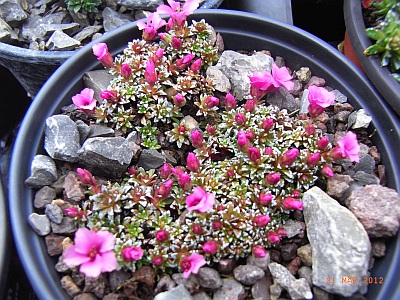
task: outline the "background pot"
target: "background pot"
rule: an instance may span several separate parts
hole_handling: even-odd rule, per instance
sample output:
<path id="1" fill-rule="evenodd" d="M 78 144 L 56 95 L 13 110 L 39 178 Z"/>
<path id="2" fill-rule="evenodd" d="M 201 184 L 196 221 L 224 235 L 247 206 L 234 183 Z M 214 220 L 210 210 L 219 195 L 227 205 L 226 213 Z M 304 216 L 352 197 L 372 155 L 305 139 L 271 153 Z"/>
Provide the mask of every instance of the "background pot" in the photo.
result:
<path id="1" fill-rule="evenodd" d="M 0 65 L 7 67 L 20 83 L 30 97 L 34 98 L 39 90 L 45 82 L 58 67 L 75 53 L 77 51 L 40 51 L 27 49 L 3 43 L 0 42 Z M 199 7 L 205 9 L 218 8 L 223 0 L 207 0 Z"/>
<path id="2" fill-rule="evenodd" d="M 400 180 L 398 172 L 400 168 L 400 159 L 396 153 L 400 139 L 399 124 L 394 114 L 369 83 L 365 76 L 357 69 L 339 52 L 318 38 L 302 30 L 284 23 L 252 14 L 227 10 L 199 10 L 191 17 L 197 20 L 204 18 L 223 36 L 226 49 L 241 50 L 270 50 L 273 56 L 278 55 L 284 57 L 290 69 L 297 69 L 303 66 L 309 66 L 313 73 L 326 79 L 328 85 L 338 89 L 347 96 L 356 108 L 364 108 L 373 118 L 377 132 L 374 136 L 374 142 L 379 148 L 387 171 L 388 185 L 400 191 Z M 22 123 L 15 145 L 10 169 L 9 194 L 10 217 L 17 250 L 28 277 L 37 295 L 43 299 L 61 299 L 68 298 L 60 286 L 58 275 L 54 269 L 55 261 L 47 255 L 44 239 L 33 232 L 27 221 L 29 215 L 34 211 L 33 204 L 34 192 L 23 183 L 30 175 L 30 166 L 34 156 L 39 153 L 43 153 L 43 132 L 46 118 L 60 111 L 61 107 L 71 103 L 71 97 L 83 88 L 82 77 L 86 71 L 103 68 L 93 56 L 90 43 L 61 66 L 46 83 L 32 103 Z M 391 299 L 392 294 L 400 296 L 400 291 L 398 286 L 397 271 L 400 267 L 399 240 L 395 239 L 388 245 L 387 254 L 383 261 L 377 261 L 373 276 L 384 276 L 385 285 L 370 286 L 369 299 Z M 100 38 L 97 42 L 107 42 L 110 52 L 114 55 L 122 51 L 133 38 L 142 36 L 134 23 L 120 28 L 109 34 Z"/>
<path id="3" fill-rule="evenodd" d="M 351 45 L 358 60 L 363 69 L 378 91 L 395 111 L 400 116 L 400 84 L 391 75 L 389 69 L 380 65 L 380 59 L 378 55 L 368 56 L 364 55 L 363 51 L 372 44 L 371 40 L 368 37 L 365 32 L 366 29 L 362 13 L 361 0 L 346 0 L 344 3 L 344 18 L 347 32 Z M 345 43 L 344 52 L 352 50 L 347 48 Z"/>

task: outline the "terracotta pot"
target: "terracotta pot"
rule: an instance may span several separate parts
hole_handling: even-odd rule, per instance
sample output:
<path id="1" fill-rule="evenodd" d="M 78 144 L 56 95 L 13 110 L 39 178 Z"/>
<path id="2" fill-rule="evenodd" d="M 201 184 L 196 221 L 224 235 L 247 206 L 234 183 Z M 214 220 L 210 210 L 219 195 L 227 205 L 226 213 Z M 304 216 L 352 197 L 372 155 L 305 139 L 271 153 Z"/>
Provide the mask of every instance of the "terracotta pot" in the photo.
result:
<path id="1" fill-rule="evenodd" d="M 388 186 L 400 191 L 400 159 L 397 153 L 400 142 L 400 125 L 396 117 L 363 74 L 357 69 L 340 53 L 328 44 L 299 28 L 253 14 L 229 10 L 199 10 L 190 18 L 198 20 L 204 19 L 222 35 L 226 49 L 239 50 L 269 50 L 274 55 L 282 56 L 290 69 L 298 69 L 304 66 L 310 67 L 313 73 L 324 78 L 329 86 L 336 88 L 346 95 L 355 108 L 363 108 L 373 117 L 373 125 L 376 130 L 372 140 L 379 149 L 387 172 Z M 47 255 L 44 238 L 37 235 L 28 224 L 28 216 L 34 212 L 33 201 L 34 191 L 23 183 L 31 174 L 30 167 L 34 156 L 39 153 L 44 153 L 43 144 L 45 119 L 59 112 L 62 107 L 71 103 L 71 97 L 83 89 L 82 77 L 86 71 L 103 68 L 92 54 L 92 43 L 86 46 L 76 55 L 61 66 L 44 85 L 34 100 L 22 124 L 16 140 L 10 169 L 9 194 L 10 217 L 17 250 L 28 277 L 38 297 L 42 299 L 69 299 L 59 283 L 60 278 L 54 267 L 55 261 Z M 399 238 L 395 238 L 388 244 L 387 255 L 381 261 L 377 261 L 371 276 L 383 276 L 386 284 L 370 286 L 368 299 L 391 299 L 394 294 L 400 300 L 400 290 L 397 273 L 400 266 Z M 132 39 L 142 36 L 135 23 L 133 23 L 115 30 L 95 42 L 106 42 L 110 51 L 113 56 L 121 52 Z"/>

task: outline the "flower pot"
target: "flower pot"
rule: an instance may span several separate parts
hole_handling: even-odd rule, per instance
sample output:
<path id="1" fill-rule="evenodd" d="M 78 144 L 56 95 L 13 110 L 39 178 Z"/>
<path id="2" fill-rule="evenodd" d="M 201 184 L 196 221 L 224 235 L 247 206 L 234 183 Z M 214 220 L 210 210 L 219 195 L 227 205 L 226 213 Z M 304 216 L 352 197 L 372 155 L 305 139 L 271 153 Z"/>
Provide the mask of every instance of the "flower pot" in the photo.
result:
<path id="1" fill-rule="evenodd" d="M 22 48 L 0 42 L 0 65 L 8 68 L 26 91 L 30 97 L 34 98 L 44 83 L 58 67 L 75 53 L 77 51 L 41 51 Z M 218 8 L 223 0 L 207 0 L 199 7 L 205 9 Z"/>
<path id="2" fill-rule="evenodd" d="M 365 32 L 366 28 L 364 22 L 362 11 L 361 1 L 357 0 L 349 0 L 344 2 L 344 13 L 346 29 L 351 45 L 358 60 L 364 71 L 382 96 L 398 115 L 400 115 L 400 85 L 391 75 L 389 69 L 380 65 L 380 59 L 378 55 L 368 56 L 363 54 L 364 50 L 372 44 L 371 40 L 368 37 Z M 346 49 L 346 44 L 343 52 L 349 52 L 352 50 Z"/>
<path id="3" fill-rule="evenodd" d="M 400 178 L 397 172 L 400 168 L 400 161 L 396 154 L 396 146 L 400 141 L 399 123 L 392 111 L 369 84 L 364 75 L 350 64 L 343 55 L 321 40 L 300 29 L 266 18 L 249 13 L 226 10 L 199 10 L 189 18 L 197 20 L 204 19 L 223 36 L 226 49 L 239 50 L 269 50 L 272 54 L 284 57 L 288 66 L 292 69 L 308 66 L 318 75 L 325 78 L 329 85 L 338 89 L 349 98 L 355 108 L 364 108 L 372 117 L 374 126 L 377 132 L 374 137 L 374 142 L 379 148 L 387 172 L 388 186 L 400 190 Z M 60 286 L 59 277 L 54 268 L 55 261 L 47 255 L 44 239 L 36 234 L 26 221 L 33 210 L 33 191 L 23 183 L 30 175 L 31 162 L 36 154 L 43 153 L 43 133 L 46 118 L 59 112 L 62 107 L 70 103 L 72 97 L 83 89 L 82 77 L 86 71 L 103 68 L 99 62 L 92 58 L 92 43 L 82 49 L 60 67 L 46 83 L 35 98 L 21 126 L 15 145 L 11 165 L 9 197 L 10 215 L 16 246 L 27 275 L 38 297 L 42 299 L 68 299 L 67 295 Z M 396 293 L 400 295 L 397 285 L 397 277 L 396 272 L 400 264 L 400 256 L 398 252 L 399 240 L 395 239 L 390 245 L 385 259 L 376 263 L 373 276 L 382 276 L 385 280 L 385 285 L 371 286 L 368 295 L 369 299 L 388 299 Z M 133 38 L 139 38 L 141 35 L 134 22 L 118 29 L 96 41 L 107 43 L 112 55 L 120 53 Z"/>

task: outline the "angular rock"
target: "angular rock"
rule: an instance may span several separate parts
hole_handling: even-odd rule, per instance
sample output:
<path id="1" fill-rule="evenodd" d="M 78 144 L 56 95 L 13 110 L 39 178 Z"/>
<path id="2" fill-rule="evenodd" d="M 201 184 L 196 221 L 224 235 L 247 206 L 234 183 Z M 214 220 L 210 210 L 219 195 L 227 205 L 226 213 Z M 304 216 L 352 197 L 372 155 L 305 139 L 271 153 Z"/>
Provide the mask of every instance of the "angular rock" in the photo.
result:
<path id="1" fill-rule="evenodd" d="M 243 99 L 248 99 L 250 96 L 250 81 L 248 77 L 252 75 L 256 71 L 271 71 L 273 61 L 272 57 L 263 53 L 256 53 L 250 56 L 226 49 L 222 54 L 216 66 L 230 81 L 232 88 L 231 92 L 235 97 L 239 101 Z"/>
<path id="2" fill-rule="evenodd" d="M 196 276 L 198 280 L 199 285 L 203 288 L 214 290 L 217 289 L 222 286 L 222 281 L 221 279 L 218 271 L 212 268 L 207 267 L 203 267 L 201 268 L 200 268 L 198 273 Z"/>
<path id="3" fill-rule="evenodd" d="M 189 276 L 187 279 L 183 278 L 183 274 L 181 273 L 174 273 L 173 275 L 172 273 L 172 278 L 176 285 L 184 285 L 184 287 L 188 290 L 190 294 L 193 294 L 199 292 L 200 286 L 198 282 L 198 278 L 195 276 Z"/>
<path id="4" fill-rule="evenodd" d="M 46 186 L 44 186 L 44 187 L 40 189 L 35 193 L 34 206 L 36 208 L 44 208 L 46 205 L 51 203 L 56 197 L 56 192 L 53 188 Z"/>
<path id="5" fill-rule="evenodd" d="M 240 283 L 233 279 L 229 278 L 225 278 L 224 280 L 223 278 L 223 286 L 215 292 L 214 291 L 213 300 L 224 300 L 228 299 L 233 300 L 241 300 L 245 294 L 245 291 L 243 287 Z"/>
<path id="6" fill-rule="evenodd" d="M 289 112 L 289 113 L 299 109 L 299 105 L 298 104 L 295 100 L 293 96 L 287 89 L 283 87 L 279 87 L 279 88 L 276 92 L 268 94 L 266 98 L 266 101 L 271 105 L 277 106 L 280 110 L 285 109 Z"/>
<path id="7" fill-rule="evenodd" d="M 46 185 L 50 185 L 57 180 L 57 169 L 55 164 L 53 160 L 49 157 L 44 155 L 39 154 L 34 157 L 31 166 L 31 174 L 29 178 L 24 182 L 29 186 L 33 188 L 40 188 Z"/>
<path id="8" fill-rule="evenodd" d="M 221 92 L 226 93 L 230 92 L 231 88 L 231 85 L 228 78 L 216 67 L 214 66 L 209 66 L 207 69 L 206 73 L 207 77 L 211 79 L 214 85 L 215 89 L 216 90 Z"/>
<path id="9" fill-rule="evenodd" d="M 327 180 L 327 194 L 332 197 L 339 200 L 342 200 L 350 186 L 354 181 L 351 177 L 351 176 L 347 175 L 335 174 L 335 175 Z"/>
<path id="10" fill-rule="evenodd" d="M 273 278 L 274 282 L 276 283 L 288 292 L 292 300 L 309 299 L 313 299 L 313 295 L 310 288 L 305 278 L 296 279 L 284 266 L 274 262 L 269 264 L 269 269 Z"/>
<path id="11" fill-rule="evenodd" d="M 17 23 L 20 21 L 25 20 L 28 16 L 21 5 L 20 5 L 19 1 L 14 0 L 10 0 L 8 1 L 1 1 L 0 4 L 0 17 L 8 23 Z"/>
<path id="12" fill-rule="evenodd" d="M 250 255 L 247 257 L 246 264 L 256 266 L 260 268 L 264 271 L 268 270 L 268 265 L 270 262 L 270 253 L 268 250 L 266 254 L 264 257 L 260 258 Z"/>
<path id="13" fill-rule="evenodd" d="M 114 178 L 122 176 L 131 162 L 133 155 L 132 151 L 129 148 L 125 139 L 121 137 L 99 137 L 95 138 L 90 138 L 85 141 L 78 153 L 80 163 L 94 175 Z"/>
<path id="14" fill-rule="evenodd" d="M 158 282 L 156 288 L 155 287 L 155 292 L 156 294 L 161 292 L 168 291 L 175 287 L 176 285 L 176 284 L 171 278 L 169 275 L 164 275 Z"/>
<path id="15" fill-rule="evenodd" d="M 103 27 L 105 31 L 106 32 L 107 32 L 119 27 L 131 22 L 135 20 L 129 15 L 125 14 L 121 14 L 116 11 L 115 11 L 108 7 L 107 7 L 102 11 L 103 23 Z"/>
<path id="16" fill-rule="evenodd" d="M 375 184 L 376 185 L 380 184 L 380 181 L 378 177 L 372 174 L 369 174 L 363 171 L 358 171 L 357 173 L 352 176 L 352 178 L 360 184 L 363 185 L 371 185 Z"/>
<path id="17" fill-rule="evenodd" d="M 64 51 L 73 50 L 77 47 L 81 45 L 80 41 L 76 40 L 72 38 L 67 34 L 59 30 L 56 30 L 50 37 L 46 43 L 46 47 L 48 50 L 55 51 Z"/>
<path id="18" fill-rule="evenodd" d="M 28 220 L 29 223 L 32 228 L 38 235 L 43 236 L 48 235 L 51 231 L 50 222 L 49 218 L 45 215 L 41 215 L 36 213 L 33 213 L 29 215 Z"/>
<path id="19" fill-rule="evenodd" d="M 100 100 L 100 92 L 107 89 L 110 84 L 110 82 L 113 78 L 113 77 L 107 70 L 101 69 L 103 70 L 96 70 L 85 72 L 83 79 L 85 86 L 94 90 L 94 98 L 98 100 Z"/>
<path id="20" fill-rule="evenodd" d="M 286 243 L 282 245 L 281 250 L 282 259 L 286 261 L 290 261 L 294 259 L 296 257 L 297 251 L 298 246 L 294 243 Z"/>
<path id="21" fill-rule="evenodd" d="M 117 291 L 117 288 L 126 281 L 130 278 L 131 278 L 132 272 L 128 271 L 121 270 L 117 270 L 110 273 L 109 278 L 109 280 L 111 291 Z"/>
<path id="22" fill-rule="evenodd" d="M 357 129 L 368 128 L 368 127 L 372 120 L 372 117 L 368 115 L 366 111 L 364 109 L 360 109 L 358 110 L 353 112 L 349 115 L 348 122 L 348 127 L 353 129 Z"/>
<path id="23" fill-rule="evenodd" d="M 166 161 L 166 158 L 158 151 L 154 149 L 144 149 L 141 153 L 138 163 L 138 167 L 142 167 L 145 170 L 156 169 L 163 165 Z"/>
<path id="24" fill-rule="evenodd" d="M 270 294 L 270 287 L 272 283 L 271 281 L 271 277 L 269 276 L 263 276 L 262 278 L 255 282 L 251 289 L 251 294 L 253 298 L 253 299 L 266 300 L 267 300 L 271 299 Z"/>
<path id="25" fill-rule="evenodd" d="M 178 286 L 168 291 L 160 293 L 159 294 L 155 296 L 154 300 L 168 300 L 172 299 L 187 300 L 192 300 L 193 298 L 183 284 L 179 284 Z"/>
<path id="26" fill-rule="evenodd" d="M 81 186 L 80 182 L 78 178 L 78 175 L 72 172 L 69 172 L 65 178 L 64 183 L 64 194 L 67 199 L 67 200 L 71 200 L 73 202 L 78 202 L 84 199 L 85 197 L 84 189 Z"/>
<path id="27" fill-rule="evenodd" d="M 319 187 L 313 187 L 304 194 L 303 199 L 303 211 L 307 229 L 307 235 L 312 248 L 312 252 L 313 284 L 330 292 L 345 296 L 349 296 L 353 294 L 362 287 L 362 280 L 352 284 L 343 283 L 339 280 L 334 284 L 329 284 L 326 279 L 331 277 L 340 278 L 348 276 L 352 276 L 360 278 L 367 275 L 371 249 L 371 245 L 366 232 L 362 225 L 351 212 L 326 194 Z"/>
<path id="28" fill-rule="evenodd" d="M 312 268 L 308 266 L 303 266 L 298 269 L 298 274 L 300 278 L 305 278 L 310 287 L 311 285 L 312 287 Z"/>
<path id="29" fill-rule="evenodd" d="M 48 217 L 50 221 L 56 224 L 61 224 L 63 217 L 63 211 L 60 206 L 53 204 L 48 204 L 47 206 L 46 204 L 45 213 L 47 217 Z"/>
<path id="30" fill-rule="evenodd" d="M 306 266 L 312 266 L 312 249 L 310 244 L 307 244 L 302 246 L 297 249 L 297 254 L 301 259 L 302 263 Z"/>
<path id="31" fill-rule="evenodd" d="M 78 129 L 76 123 L 69 117 L 65 115 L 54 115 L 46 119 L 45 132 L 45 140 L 44 147 L 51 158 L 55 159 L 74 163 L 78 161 L 78 157 L 77 153 L 80 148 L 80 137 Z"/>
<path id="32" fill-rule="evenodd" d="M 84 29 L 78 33 L 73 36 L 72 38 L 80 42 L 81 42 L 92 37 L 95 33 L 99 32 L 102 28 L 102 26 L 98 25 L 96 26 L 90 26 L 84 27 Z"/>
<path id="33" fill-rule="evenodd" d="M 164 4 L 164 0 L 117 0 L 116 2 L 120 5 L 128 9 L 134 10 L 141 9 L 154 10 L 160 5 Z"/>
<path id="34" fill-rule="evenodd" d="M 112 128 L 105 126 L 96 124 L 92 124 L 91 126 L 90 124 L 90 129 L 88 138 L 99 137 L 110 137 L 114 136 L 114 131 Z"/>
<path id="35" fill-rule="evenodd" d="M 396 235 L 400 224 L 400 195 L 393 189 L 379 185 L 368 185 L 360 189 L 352 191 L 352 192 L 346 201 L 346 204 L 350 210 L 362 224 L 370 237 L 373 238 L 387 238 Z"/>
<path id="36" fill-rule="evenodd" d="M 7 24 L 1 17 L 0 20 L 0 42 L 10 44 L 16 44 L 18 40 L 18 38 L 17 34 L 13 31 L 12 27 Z"/>
<path id="37" fill-rule="evenodd" d="M 70 234 L 74 233 L 77 229 L 77 225 L 72 218 L 68 217 L 63 217 L 61 223 L 57 224 L 55 223 L 51 223 L 51 229 L 53 233 L 60 234 Z"/>
<path id="38" fill-rule="evenodd" d="M 75 283 L 71 277 L 72 276 L 67 275 L 61 278 L 61 284 L 62 288 L 66 291 L 68 295 L 72 298 L 77 295 L 81 293 L 81 291 L 80 289 Z"/>
<path id="39" fill-rule="evenodd" d="M 103 274 L 99 275 L 101 276 L 95 277 L 91 277 L 85 276 L 85 283 L 84 287 L 83 292 L 87 293 L 91 293 L 95 295 L 97 298 L 95 299 L 101 299 L 104 297 L 108 284 L 106 276 Z"/>
<path id="40" fill-rule="evenodd" d="M 265 274 L 265 272 L 260 268 L 256 266 L 250 265 L 240 265 L 234 269 L 233 272 L 235 279 L 241 283 L 242 283 L 246 285 L 250 285 L 254 284 L 257 280 L 261 279 Z"/>
<path id="41" fill-rule="evenodd" d="M 283 226 L 283 228 L 286 232 L 287 236 L 287 238 L 297 237 L 301 238 L 304 237 L 305 227 L 305 223 L 300 221 L 290 219 L 288 220 L 287 220 Z"/>

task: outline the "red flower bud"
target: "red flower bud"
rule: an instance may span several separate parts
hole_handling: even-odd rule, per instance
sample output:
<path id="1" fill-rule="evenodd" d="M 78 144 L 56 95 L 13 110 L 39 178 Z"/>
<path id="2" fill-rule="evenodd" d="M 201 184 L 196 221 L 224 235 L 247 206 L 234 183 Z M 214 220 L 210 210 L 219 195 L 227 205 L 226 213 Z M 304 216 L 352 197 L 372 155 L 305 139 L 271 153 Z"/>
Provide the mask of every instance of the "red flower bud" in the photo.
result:
<path id="1" fill-rule="evenodd" d="M 253 254 L 256 258 L 261 258 L 265 257 L 267 252 L 264 247 L 260 245 L 255 245 L 257 246 L 254 246 L 252 250 Z"/>
<path id="2" fill-rule="evenodd" d="M 257 215 L 254 219 L 254 223 L 259 227 L 265 227 L 271 220 L 271 218 L 269 216 L 265 215 Z"/>
<path id="3" fill-rule="evenodd" d="M 164 164 L 161 168 L 159 174 L 161 177 L 161 178 L 165 179 L 169 177 L 169 176 L 172 172 L 172 168 L 171 167 L 168 163 L 164 163 Z"/>
<path id="4" fill-rule="evenodd" d="M 268 243 L 269 242 L 273 244 L 275 244 L 279 243 L 280 239 L 279 235 L 275 233 L 268 233 L 267 236 Z"/>
<path id="5" fill-rule="evenodd" d="M 201 148 L 203 145 L 204 139 L 202 135 L 199 130 L 195 129 L 196 130 L 191 131 L 191 135 L 192 143 L 193 147 L 197 148 Z"/>
<path id="6" fill-rule="evenodd" d="M 227 93 L 226 96 L 225 102 L 225 106 L 227 111 L 234 109 L 235 109 L 237 104 L 235 99 L 233 95 L 231 93 Z"/>
<path id="7" fill-rule="evenodd" d="M 270 130 L 273 126 L 274 126 L 275 122 L 272 118 L 268 118 L 268 119 L 263 120 L 262 124 L 262 128 L 266 131 Z"/>
<path id="8" fill-rule="evenodd" d="M 307 135 L 311 135 L 315 134 L 315 129 L 314 125 L 308 125 L 305 129 Z"/>
<path id="9" fill-rule="evenodd" d="M 257 101 L 253 99 L 248 99 L 245 104 L 244 107 L 246 111 L 250 112 L 254 111 L 256 107 Z"/>
<path id="10" fill-rule="evenodd" d="M 234 118 L 235 118 L 235 122 L 239 125 L 241 125 L 245 124 L 246 120 L 246 116 L 245 115 L 241 113 L 237 113 Z"/>
<path id="11" fill-rule="evenodd" d="M 195 234 L 199 235 L 203 233 L 203 229 L 201 225 L 197 224 L 194 224 L 192 227 L 192 232 Z"/>
<path id="12" fill-rule="evenodd" d="M 333 177 L 334 175 L 334 173 L 332 169 L 329 165 L 324 165 L 321 172 L 322 172 L 323 175 L 329 178 Z"/>
<path id="13" fill-rule="evenodd" d="M 121 76 L 125 78 L 125 79 L 129 79 L 130 78 L 132 74 L 132 70 L 130 66 L 128 65 L 130 64 L 123 64 L 121 68 Z"/>
<path id="14" fill-rule="evenodd" d="M 190 69 L 194 72 L 199 72 L 201 68 L 202 64 L 202 60 L 200 57 L 199 59 L 195 60 L 190 67 Z"/>
<path id="15" fill-rule="evenodd" d="M 207 125 L 206 130 L 209 135 L 214 135 L 216 132 L 216 127 L 213 125 Z"/>
<path id="16" fill-rule="evenodd" d="M 283 153 L 281 162 L 286 165 L 291 165 L 296 159 L 299 154 L 299 150 L 296 148 L 292 148 Z"/>
<path id="17" fill-rule="evenodd" d="M 321 157 L 319 152 L 315 153 L 311 153 L 307 155 L 306 162 L 308 166 L 314 166 L 318 164 L 320 160 Z"/>
<path id="18" fill-rule="evenodd" d="M 187 156 L 187 166 L 186 164 L 187 169 L 193 172 L 197 172 L 200 166 L 200 163 L 198 159 L 194 153 L 193 152 L 189 152 Z"/>
<path id="19" fill-rule="evenodd" d="M 164 261 L 165 260 L 161 257 L 163 256 L 158 255 L 160 256 L 155 256 L 152 261 L 152 263 L 153 265 L 158 267 L 162 265 Z"/>
<path id="20" fill-rule="evenodd" d="M 260 160 L 261 156 L 260 150 L 257 148 L 253 147 L 249 147 L 248 150 L 247 154 L 248 154 L 249 159 L 253 161 L 254 162 L 256 162 Z"/>
<path id="21" fill-rule="evenodd" d="M 175 35 L 172 39 L 172 46 L 173 48 L 178 50 L 181 49 L 182 45 L 182 41 L 178 38 Z"/>
<path id="22" fill-rule="evenodd" d="M 328 147 L 329 143 L 329 141 L 328 137 L 325 136 L 323 137 L 319 140 L 318 139 L 317 145 L 320 150 L 324 150 Z"/>
<path id="23" fill-rule="evenodd" d="M 285 198 L 285 199 L 283 203 L 284 208 L 290 210 L 302 210 L 303 203 L 297 199 L 290 197 Z"/>
<path id="24" fill-rule="evenodd" d="M 205 104 L 208 108 L 212 108 L 218 106 L 219 104 L 219 99 L 216 97 L 212 96 L 208 96 L 205 100 Z"/>
<path id="25" fill-rule="evenodd" d="M 266 183 L 270 185 L 276 185 L 280 180 L 280 174 L 275 172 L 272 172 L 268 174 L 265 179 Z"/>
<path id="26" fill-rule="evenodd" d="M 202 249 L 205 253 L 210 254 L 215 254 L 218 250 L 218 244 L 214 241 L 210 240 L 203 244 Z"/>
<path id="27" fill-rule="evenodd" d="M 162 243 L 168 240 L 169 239 L 169 235 L 167 231 L 163 230 L 158 230 L 156 233 L 156 240 L 161 243 Z"/>
<path id="28" fill-rule="evenodd" d="M 261 205 L 265 205 L 264 206 L 269 204 L 269 202 L 270 204 L 273 198 L 273 195 L 269 193 L 268 194 L 266 193 L 261 193 L 259 196 L 259 200 L 258 200 Z"/>

